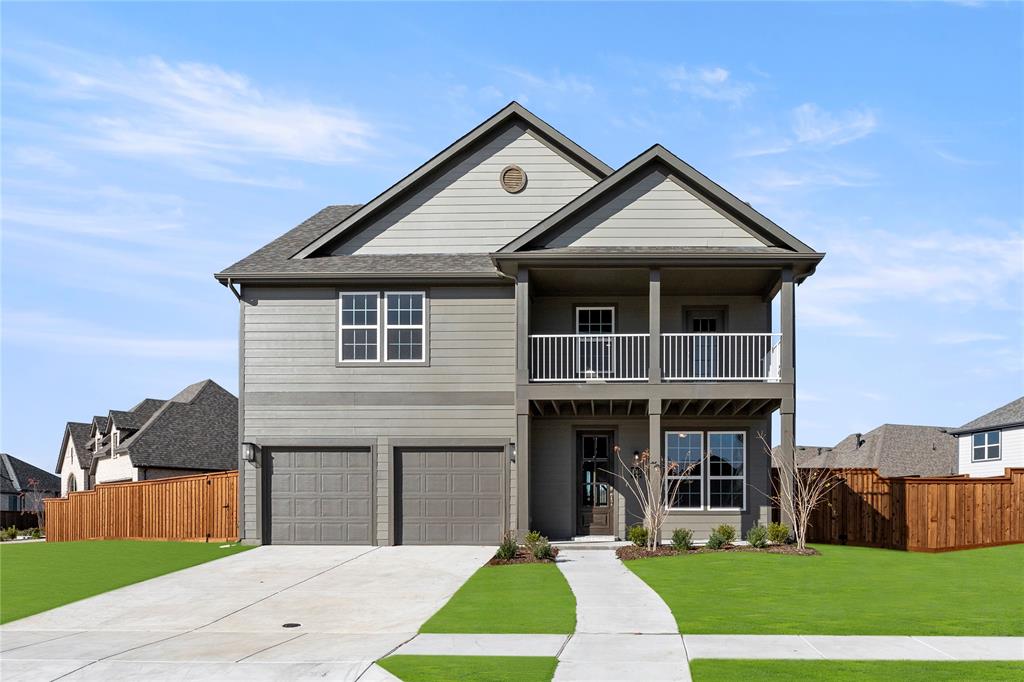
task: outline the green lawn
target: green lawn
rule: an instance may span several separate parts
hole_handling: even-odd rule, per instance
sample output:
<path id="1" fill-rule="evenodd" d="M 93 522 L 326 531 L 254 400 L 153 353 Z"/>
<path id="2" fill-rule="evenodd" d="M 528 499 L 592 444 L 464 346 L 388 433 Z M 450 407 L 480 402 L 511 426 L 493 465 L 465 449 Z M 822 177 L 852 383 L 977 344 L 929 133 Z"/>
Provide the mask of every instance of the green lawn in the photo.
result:
<path id="1" fill-rule="evenodd" d="M 698 659 L 690 662 L 690 670 L 694 682 L 746 682 L 753 679 L 762 682 L 820 681 L 824 682 L 869 681 L 931 682 L 968 680 L 973 681 L 997 680 L 1002 681 L 1024 679 L 1024 663 L 995 661 L 973 662 L 891 661 L 782 660 L 722 660 Z"/>
<path id="2" fill-rule="evenodd" d="M 571 634 L 575 627 L 575 599 L 564 577 L 554 564 L 516 564 L 501 566 L 483 566 L 454 594 L 450 601 L 422 626 L 421 633 L 480 633 Z"/>
<path id="3" fill-rule="evenodd" d="M 548 682 L 552 679 L 558 659 L 551 657 L 517 657 L 395 655 L 378 661 L 378 664 L 405 682 L 444 682 L 462 680 L 477 682 Z"/>
<path id="4" fill-rule="evenodd" d="M 1024 636 L 1024 544 L 935 554 L 852 547 L 820 545 L 821 556 L 811 557 L 750 553 L 695 554 L 631 561 L 625 564 L 654 589 L 671 608 L 682 634 L 948 635 Z"/>
<path id="5" fill-rule="evenodd" d="M 0 547 L 0 623 L 5 623 L 120 587 L 240 552 L 249 548 L 236 545 L 222 549 L 218 544 L 128 541 L 84 541 L 56 543 L 3 543 Z"/>

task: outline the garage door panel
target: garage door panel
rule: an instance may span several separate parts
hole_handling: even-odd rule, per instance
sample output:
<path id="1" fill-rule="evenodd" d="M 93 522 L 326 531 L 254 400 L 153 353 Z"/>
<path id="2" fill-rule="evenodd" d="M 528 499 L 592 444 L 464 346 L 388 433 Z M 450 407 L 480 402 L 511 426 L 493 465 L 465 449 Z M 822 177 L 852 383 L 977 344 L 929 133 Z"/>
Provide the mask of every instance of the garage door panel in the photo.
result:
<path id="1" fill-rule="evenodd" d="M 368 450 L 356 451 L 332 450 L 275 450 L 271 451 L 272 473 L 270 477 L 271 542 L 278 544 L 365 544 L 370 542 L 372 495 L 370 486 L 372 458 Z"/>
<path id="2" fill-rule="evenodd" d="M 479 450 L 454 448 L 450 449 L 412 449 L 396 451 L 396 465 L 399 469 L 401 485 L 399 508 L 400 540 L 405 544 L 495 544 L 500 541 L 504 524 L 505 486 L 505 455 L 503 449 Z"/>

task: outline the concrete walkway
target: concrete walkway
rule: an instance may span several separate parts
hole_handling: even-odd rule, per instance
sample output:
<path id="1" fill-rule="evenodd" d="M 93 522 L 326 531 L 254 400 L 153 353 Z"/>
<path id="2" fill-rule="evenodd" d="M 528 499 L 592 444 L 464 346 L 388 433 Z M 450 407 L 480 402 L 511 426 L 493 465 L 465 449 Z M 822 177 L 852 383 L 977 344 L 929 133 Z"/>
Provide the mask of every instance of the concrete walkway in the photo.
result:
<path id="1" fill-rule="evenodd" d="M 0 678 L 23 681 L 65 679 L 69 680 L 358 679 L 386 680 L 391 676 L 372 664 L 415 636 L 420 627 L 493 553 L 493 547 L 302 547 L 266 546 L 142 582 L 0 626 Z"/>

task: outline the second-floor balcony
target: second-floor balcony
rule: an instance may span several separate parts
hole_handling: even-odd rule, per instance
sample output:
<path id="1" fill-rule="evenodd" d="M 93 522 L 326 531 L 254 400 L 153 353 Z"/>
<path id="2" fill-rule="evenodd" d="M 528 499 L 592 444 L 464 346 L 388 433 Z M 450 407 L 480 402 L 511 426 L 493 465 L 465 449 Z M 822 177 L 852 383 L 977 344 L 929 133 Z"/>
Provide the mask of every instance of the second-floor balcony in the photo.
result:
<path id="1" fill-rule="evenodd" d="M 660 335 L 660 354 L 661 380 L 687 382 L 778 382 L 780 377 L 780 333 L 667 333 Z M 528 336 L 530 382 L 641 382 L 650 380 L 650 334 L 538 334 Z"/>

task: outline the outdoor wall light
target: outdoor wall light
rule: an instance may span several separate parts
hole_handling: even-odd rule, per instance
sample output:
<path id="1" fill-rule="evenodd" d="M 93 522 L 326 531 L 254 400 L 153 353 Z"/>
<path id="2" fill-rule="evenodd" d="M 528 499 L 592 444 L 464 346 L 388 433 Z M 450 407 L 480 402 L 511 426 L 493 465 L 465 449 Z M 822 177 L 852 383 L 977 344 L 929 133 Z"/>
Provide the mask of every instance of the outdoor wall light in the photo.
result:
<path id="1" fill-rule="evenodd" d="M 257 458 L 256 455 L 257 447 L 254 443 L 248 442 L 242 442 L 242 453 L 244 460 L 250 463 L 255 463 Z"/>
<path id="2" fill-rule="evenodd" d="M 513 443 L 510 448 L 510 463 L 516 463 L 517 451 L 516 445 Z"/>

